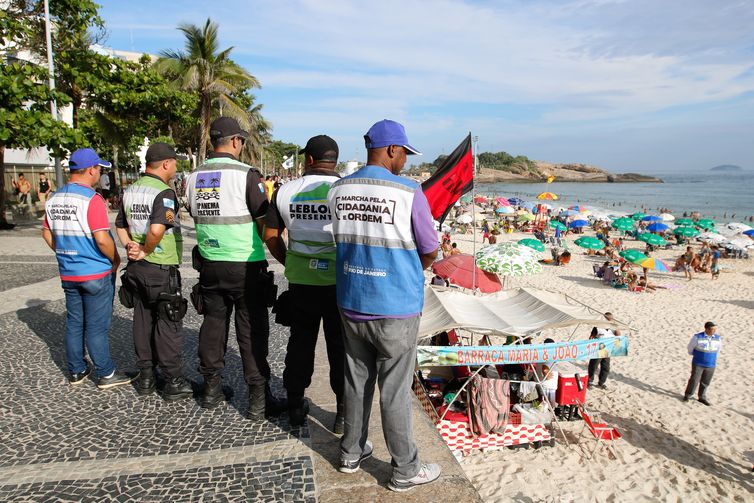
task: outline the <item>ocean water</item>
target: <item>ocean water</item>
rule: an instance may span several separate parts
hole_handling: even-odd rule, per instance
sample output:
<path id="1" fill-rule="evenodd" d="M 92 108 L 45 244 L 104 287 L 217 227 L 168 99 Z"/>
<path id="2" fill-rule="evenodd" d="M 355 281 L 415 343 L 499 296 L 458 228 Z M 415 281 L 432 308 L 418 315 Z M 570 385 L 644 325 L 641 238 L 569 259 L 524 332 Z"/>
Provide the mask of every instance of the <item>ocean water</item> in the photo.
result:
<path id="1" fill-rule="evenodd" d="M 685 212 L 699 211 L 703 216 L 724 222 L 733 221 L 748 221 L 754 214 L 754 172 L 718 174 L 705 173 L 697 174 L 656 174 L 666 183 L 588 183 L 554 182 L 550 184 L 542 183 L 507 183 L 477 184 L 475 193 L 507 197 L 518 197 L 535 202 L 537 194 L 548 191 L 559 195 L 559 201 L 547 201 L 557 207 L 581 203 L 610 211 L 631 213 L 639 210 L 649 213 L 656 213 L 661 208 L 669 208 L 677 218 Z"/>

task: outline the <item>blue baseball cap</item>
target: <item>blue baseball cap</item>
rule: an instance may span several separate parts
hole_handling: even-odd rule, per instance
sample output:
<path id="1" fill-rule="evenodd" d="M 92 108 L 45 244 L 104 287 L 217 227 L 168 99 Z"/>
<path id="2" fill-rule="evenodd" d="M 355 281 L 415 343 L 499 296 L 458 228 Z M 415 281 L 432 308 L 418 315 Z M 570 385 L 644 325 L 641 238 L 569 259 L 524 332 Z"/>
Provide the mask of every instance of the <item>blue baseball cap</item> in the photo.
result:
<path id="1" fill-rule="evenodd" d="M 98 166 L 108 168 L 112 166 L 109 162 L 102 160 L 94 150 L 90 148 L 83 148 L 75 151 L 71 156 L 69 162 L 69 169 L 72 171 Z"/>
<path id="2" fill-rule="evenodd" d="M 374 149 L 396 145 L 404 147 L 410 155 L 414 154 L 421 155 L 423 154 L 408 143 L 408 139 L 405 130 L 404 126 L 397 122 L 385 119 L 374 124 L 364 136 L 366 149 Z"/>

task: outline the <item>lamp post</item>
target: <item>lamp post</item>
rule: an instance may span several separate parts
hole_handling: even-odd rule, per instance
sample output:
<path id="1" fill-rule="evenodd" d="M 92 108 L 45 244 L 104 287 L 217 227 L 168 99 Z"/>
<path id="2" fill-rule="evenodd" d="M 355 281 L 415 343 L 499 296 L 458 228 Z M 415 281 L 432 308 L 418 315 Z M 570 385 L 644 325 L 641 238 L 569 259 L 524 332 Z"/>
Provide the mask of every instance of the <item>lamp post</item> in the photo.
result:
<path id="1" fill-rule="evenodd" d="M 49 79 L 49 87 L 51 92 L 55 90 L 55 84 L 52 47 L 51 29 L 51 25 L 49 13 L 49 4 L 48 0 L 44 0 L 45 31 L 46 35 L 47 55 Z M 64 185 L 63 173 L 59 156 L 54 157 L 56 185 L 59 188 Z M 50 104 L 52 120 L 58 121 L 58 112 L 56 100 L 53 95 Z"/>

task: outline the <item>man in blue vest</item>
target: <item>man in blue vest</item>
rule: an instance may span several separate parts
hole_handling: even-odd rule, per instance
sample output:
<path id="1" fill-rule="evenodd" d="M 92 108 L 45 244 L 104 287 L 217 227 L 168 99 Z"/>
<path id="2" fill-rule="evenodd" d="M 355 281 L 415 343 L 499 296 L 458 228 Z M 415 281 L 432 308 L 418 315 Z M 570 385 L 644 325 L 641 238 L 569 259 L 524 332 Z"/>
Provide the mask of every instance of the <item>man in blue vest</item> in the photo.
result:
<path id="1" fill-rule="evenodd" d="M 421 464 L 412 430 L 411 383 L 416 361 L 417 335 L 424 298 L 424 271 L 437 257 L 438 241 L 429 205 L 418 183 L 400 176 L 408 154 L 420 154 L 409 144 L 403 125 L 390 120 L 383 120 L 373 125 L 364 137 L 368 152 L 367 165 L 333 184 L 328 194 L 336 246 L 336 280 L 337 302 L 342 314 L 345 333 L 346 366 L 344 391 L 345 401 L 345 430 L 341 442 L 340 472 L 351 473 L 358 471 L 361 462 L 372 455 L 372 444 L 367 439 L 375 382 L 379 382 L 382 425 L 385 441 L 392 458 L 393 474 L 388 486 L 392 491 L 404 491 L 436 480 L 440 474 L 439 464 Z"/>
<path id="2" fill-rule="evenodd" d="M 120 257 L 110 232 L 106 206 L 103 199 L 95 190 L 101 175 L 101 167 L 110 167 L 110 163 L 102 160 L 93 149 L 84 148 L 74 152 L 69 160 L 70 182 L 53 194 L 46 202 L 43 238 L 50 248 L 55 251 L 66 301 L 67 316 L 65 330 L 65 342 L 71 386 L 80 384 L 91 374 L 92 368 L 85 358 L 84 351 L 85 346 L 94 365 L 98 388 L 106 389 L 129 384 L 134 379 L 116 370 L 109 348 L 109 333 L 112 317 L 115 278 L 114 274 L 120 263 Z"/>
<path id="3" fill-rule="evenodd" d="M 714 371 L 718 354 L 721 348 L 721 337 L 716 331 L 716 326 L 714 322 L 709 321 L 704 324 L 704 331 L 696 334 L 692 337 L 688 345 L 688 353 L 693 356 L 692 363 L 692 372 L 685 391 L 683 401 L 688 401 L 694 393 L 698 385 L 698 400 L 703 404 L 709 406 L 712 404 L 706 399 L 706 391 L 711 381 Z"/>

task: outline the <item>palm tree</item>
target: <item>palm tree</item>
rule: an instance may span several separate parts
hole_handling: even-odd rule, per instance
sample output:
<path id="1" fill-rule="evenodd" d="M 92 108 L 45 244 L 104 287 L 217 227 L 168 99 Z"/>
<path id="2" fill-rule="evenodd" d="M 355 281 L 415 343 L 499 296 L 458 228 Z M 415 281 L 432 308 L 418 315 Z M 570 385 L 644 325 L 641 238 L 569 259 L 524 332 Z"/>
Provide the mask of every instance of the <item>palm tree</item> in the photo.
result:
<path id="1" fill-rule="evenodd" d="M 245 116 L 245 111 L 232 99 L 232 95 L 240 89 L 260 88 L 259 80 L 229 58 L 233 47 L 218 51 L 218 25 L 208 18 L 203 27 L 190 24 L 181 24 L 178 29 L 183 32 L 186 38 L 185 51 L 162 51 L 160 59 L 156 63 L 158 69 L 170 78 L 175 80 L 182 89 L 195 92 L 199 97 L 199 141 L 198 150 L 199 164 L 205 159 L 212 115 L 213 104 L 221 105 L 225 115 L 236 116 Z"/>

